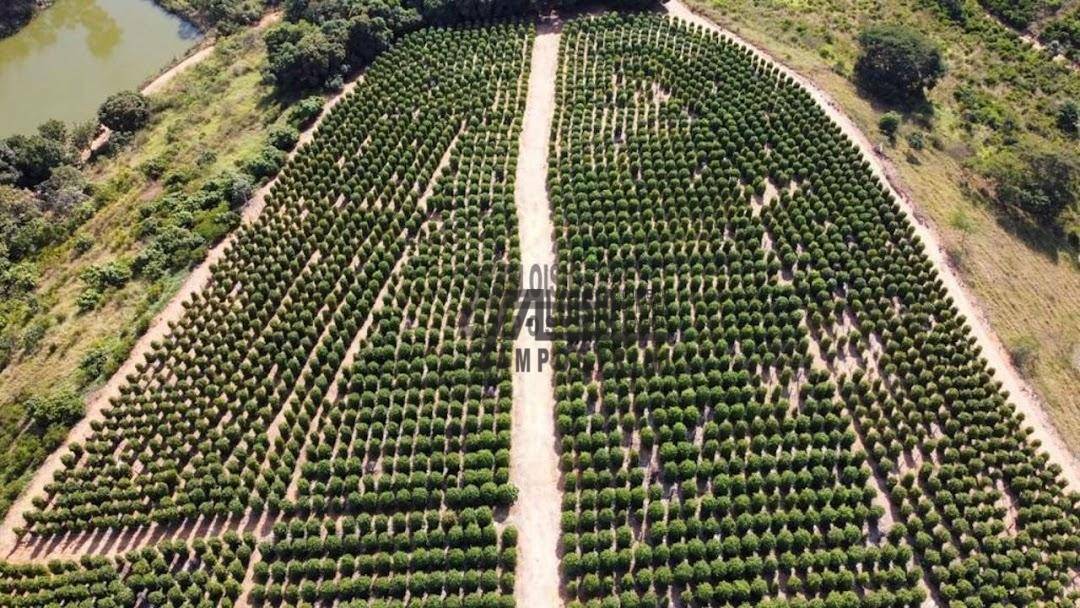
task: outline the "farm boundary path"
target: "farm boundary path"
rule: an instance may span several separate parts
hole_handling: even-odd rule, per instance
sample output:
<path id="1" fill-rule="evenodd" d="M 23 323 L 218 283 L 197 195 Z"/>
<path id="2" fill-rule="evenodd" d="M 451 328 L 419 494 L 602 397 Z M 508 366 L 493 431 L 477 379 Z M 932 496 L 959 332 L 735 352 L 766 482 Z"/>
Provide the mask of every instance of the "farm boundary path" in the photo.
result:
<path id="1" fill-rule="evenodd" d="M 515 604 L 524 607 L 557 607 L 563 605 L 560 592 L 558 542 L 561 501 L 554 415 L 555 407 L 553 361 L 538 369 L 538 353 L 551 345 L 542 342 L 524 323 L 515 341 L 515 352 L 529 352 L 533 366 L 513 373 L 513 390 L 510 479 L 520 492 L 508 519 L 518 530 L 518 560 L 514 591 Z M 547 188 L 548 156 L 555 102 L 555 81 L 557 77 L 560 31 L 558 22 L 544 22 L 539 25 L 533 48 L 525 112 L 520 138 L 515 190 L 522 268 L 522 288 L 540 288 L 531 272 L 534 267 L 553 269 L 555 262 L 552 223 Z M 553 284 L 543 285 L 553 290 Z"/>
<path id="2" fill-rule="evenodd" d="M 111 399 L 118 396 L 127 376 L 136 372 L 136 366 L 143 361 L 152 344 L 164 338 L 170 330 L 169 324 L 179 321 L 186 311 L 185 306 L 194 293 L 200 292 L 211 278 L 211 267 L 224 256 L 237 237 L 238 229 L 233 231 L 208 252 L 204 260 L 193 269 L 174 296 L 154 318 L 146 332 L 136 342 L 126 360 L 104 385 L 87 395 L 85 416 L 69 432 L 63 443 L 42 463 L 18 497 L 11 505 L 0 526 L 0 559 L 17 560 L 16 552 L 19 548 L 19 540 L 14 529 L 23 525 L 23 514 L 33 508 L 32 498 L 42 495 L 45 487 L 63 466 L 61 458 L 71 444 L 84 442 L 90 435 L 92 422 L 103 420 L 103 411 Z M 288 155 L 289 161 L 310 141 L 329 111 L 356 87 L 363 77 L 362 73 L 328 100 L 316 121 L 303 132 L 298 143 Z M 266 197 L 277 182 L 277 176 L 257 190 L 241 210 L 241 226 L 251 225 L 265 209 Z M 109 533 L 124 533 L 120 530 Z"/>
<path id="3" fill-rule="evenodd" d="M 1052 423 L 1041 400 L 1012 363 L 1009 354 L 988 323 L 985 315 L 952 266 L 936 233 L 915 204 L 909 190 L 903 185 L 898 172 L 889 160 L 876 153 L 873 144 L 828 94 L 811 80 L 792 69 L 766 50 L 754 45 L 705 17 L 694 12 L 680 0 L 669 0 L 663 5 L 668 14 L 719 33 L 775 66 L 798 82 L 848 137 L 852 139 L 869 162 L 874 173 L 890 191 L 915 229 L 957 309 L 966 320 L 995 377 L 1009 394 L 1010 401 L 1034 430 L 1032 437 L 1040 440 L 1042 449 L 1048 453 L 1052 462 L 1062 467 L 1062 475 L 1071 490 L 1080 490 L 1080 462 L 1068 447 Z"/>
<path id="4" fill-rule="evenodd" d="M 145 95 L 151 95 L 160 91 L 180 73 L 209 57 L 216 48 L 216 40 L 210 42 L 170 67 L 147 83 L 140 91 Z M 261 31 L 281 21 L 284 14 L 280 9 L 264 14 L 252 29 L 256 31 Z"/>

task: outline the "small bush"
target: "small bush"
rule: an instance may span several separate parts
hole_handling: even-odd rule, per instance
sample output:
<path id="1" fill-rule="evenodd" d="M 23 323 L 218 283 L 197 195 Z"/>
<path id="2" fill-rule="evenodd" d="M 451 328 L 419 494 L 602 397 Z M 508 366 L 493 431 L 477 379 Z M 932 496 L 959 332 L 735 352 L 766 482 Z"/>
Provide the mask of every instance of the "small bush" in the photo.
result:
<path id="1" fill-rule="evenodd" d="M 94 238 L 85 233 L 81 233 L 76 236 L 73 245 L 73 249 L 77 255 L 82 255 L 91 249 L 94 243 Z"/>
<path id="2" fill-rule="evenodd" d="M 76 303 L 79 312 L 84 313 L 88 312 L 96 308 L 100 303 L 103 297 L 101 292 L 97 288 L 88 287 L 83 290 L 77 298 Z"/>
<path id="3" fill-rule="evenodd" d="M 318 117 L 322 110 L 324 103 L 324 99 L 320 96 L 315 95 L 304 98 L 291 107 L 287 115 L 287 122 L 295 128 L 300 129 L 307 127 Z"/>
<path id="4" fill-rule="evenodd" d="M 879 130 L 891 141 L 895 141 L 896 135 L 899 129 L 901 122 L 901 116 L 895 112 L 887 112 L 879 118 L 878 126 Z"/>
<path id="5" fill-rule="evenodd" d="M 50 426 L 58 423 L 68 425 L 74 424 L 84 415 L 85 409 L 82 397 L 72 391 L 67 390 L 45 396 L 34 396 L 27 400 L 25 405 L 27 413 L 34 422 L 44 427 Z"/>
<path id="6" fill-rule="evenodd" d="M 1065 133 L 1074 137 L 1080 133 L 1080 104 L 1076 101 L 1070 99 L 1062 104 L 1058 111 L 1056 122 L 1059 128 Z"/>
<path id="7" fill-rule="evenodd" d="M 295 127 L 288 125 L 276 125 L 269 130 L 267 137 L 267 141 L 269 145 L 280 150 L 285 151 L 291 150 L 295 146 L 299 139 L 299 131 Z"/>

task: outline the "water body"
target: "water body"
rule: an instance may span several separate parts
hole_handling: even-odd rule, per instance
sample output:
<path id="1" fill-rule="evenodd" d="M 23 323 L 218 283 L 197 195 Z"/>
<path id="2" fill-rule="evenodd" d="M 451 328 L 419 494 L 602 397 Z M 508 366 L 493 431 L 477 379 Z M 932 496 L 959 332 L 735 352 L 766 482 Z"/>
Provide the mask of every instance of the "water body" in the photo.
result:
<path id="1" fill-rule="evenodd" d="M 0 136 L 34 132 L 39 124 L 53 117 L 69 123 L 93 118 L 100 104 L 111 94 L 124 89 L 133 89 L 198 42 L 201 34 L 194 26 L 168 13 L 149 0 L 56 0 L 52 6 L 41 12 L 21 30 L 0 42 Z"/>

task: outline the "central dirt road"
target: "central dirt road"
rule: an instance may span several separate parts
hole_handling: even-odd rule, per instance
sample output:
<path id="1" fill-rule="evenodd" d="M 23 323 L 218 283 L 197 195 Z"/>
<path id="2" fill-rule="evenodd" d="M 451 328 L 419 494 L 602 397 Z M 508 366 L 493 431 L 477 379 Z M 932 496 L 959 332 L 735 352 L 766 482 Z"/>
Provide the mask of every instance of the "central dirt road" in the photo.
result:
<path id="1" fill-rule="evenodd" d="M 563 605 L 559 592 L 558 543 L 561 496 L 555 440 L 553 371 L 550 361 L 540 370 L 537 365 L 539 349 L 550 349 L 551 344 L 537 339 L 524 323 L 515 343 L 515 349 L 529 352 L 531 367 L 526 371 L 514 371 L 510 478 L 519 491 L 518 501 L 510 510 L 509 522 L 518 528 L 518 561 L 514 593 L 516 604 L 524 608 L 554 608 Z M 522 261 L 522 288 L 546 286 L 530 284 L 530 272 L 534 267 L 554 269 L 553 227 L 547 191 L 548 146 L 555 103 L 555 84 L 560 36 L 558 25 L 540 25 L 533 49 L 525 113 L 520 141 L 515 193 Z"/>

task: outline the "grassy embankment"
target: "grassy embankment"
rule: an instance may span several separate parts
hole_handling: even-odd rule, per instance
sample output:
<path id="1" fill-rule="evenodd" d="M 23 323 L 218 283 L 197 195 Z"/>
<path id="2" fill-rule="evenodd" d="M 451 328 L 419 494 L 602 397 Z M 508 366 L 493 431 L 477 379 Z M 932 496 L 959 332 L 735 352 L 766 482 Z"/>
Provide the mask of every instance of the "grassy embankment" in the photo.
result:
<path id="1" fill-rule="evenodd" d="M 894 163 L 918 207 L 937 230 L 968 287 L 974 292 L 988 319 L 1022 371 L 1047 403 L 1052 419 L 1072 449 L 1080 449 L 1080 281 L 1077 253 L 1060 233 L 999 209 L 989 196 L 981 170 L 1018 148 L 1051 154 L 1074 153 L 1076 143 L 1065 138 L 1054 124 L 1056 107 L 1067 98 L 1080 96 L 1080 76 L 1007 36 L 980 34 L 965 30 L 934 11 L 907 0 L 868 2 L 857 0 L 689 0 L 692 7 L 768 51 L 824 88 Z M 870 101 L 859 92 L 849 78 L 858 53 L 856 38 L 865 25 L 896 21 L 910 24 L 943 44 L 950 72 L 928 96 L 934 111 L 910 112 L 894 145 L 877 131 L 878 118 L 890 108 Z M 999 116 L 994 127 L 971 121 L 971 107 L 962 107 L 955 94 L 965 86 L 977 91 L 985 105 L 981 109 Z M 919 131 L 927 143 L 922 150 L 913 149 L 906 136 Z"/>
<path id="2" fill-rule="evenodd" d="M 24 407 L 27 396 L 69 389 L 86 393 L 106 378 L 122 362 L 133 343 L 182 282 L 188 271 L 174 271 L 154 280 L 134 277 L 121 288 L 105 292 L 103 301 L 91 311 L 80 313 L 77 303 L 85 282 L 81 277 L 87 268 L 132 258 L 146 245 L 137 232 L 140 207 L 168 193 L 196 193 L 208 179 L 254 153 L 264 143 L 266 127 L 279 120 L 283 109 L 259 73 L 267 59 L 259 32 L 249 31 L 219 41 L 212 57 L 175 77 L 161 92 L 151 97 L 154 107 L 152 123 L 112 157 L 97 158 L 85 171 L 92 182 L 97 212 L 71 239 L 44 252 L 35 260 L 41 275 L 32 297 L 11 305 L 25 308 L 0 312 L 22 318 L 24 327 L 42 327 L 44 332 L 33 349 L 21 351 L 0 373 L 0 496 L 0 512 L 4 511 L 40 462 L 61 441 L 67 430 L 62 424 L 45 430 L 28 421 Z M 151 178 L 146 168 L 155 164 L 166 168 L 158 179 Z M 78 253 L 77 240 L 93 241 L 88 250 Z M 222 226 L 195 226 L 195 230 L 222 231 Z"/>

